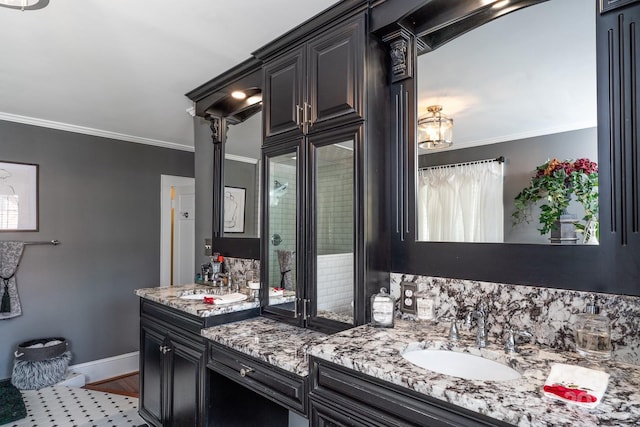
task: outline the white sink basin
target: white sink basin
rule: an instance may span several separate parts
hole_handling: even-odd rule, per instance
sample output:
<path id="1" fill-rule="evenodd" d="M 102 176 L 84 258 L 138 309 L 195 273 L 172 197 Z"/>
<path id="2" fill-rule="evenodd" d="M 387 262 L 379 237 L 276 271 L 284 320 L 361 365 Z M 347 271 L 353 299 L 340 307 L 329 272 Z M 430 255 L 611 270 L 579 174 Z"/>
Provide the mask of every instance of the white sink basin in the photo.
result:
<path id="1" fill-rule="evenodd" d="M 199 293 L 197 294 L 192 294 L 184 295 L 180 296 L 181 299 L 192 300 L 199 300 L 204 301 L 204 297 L 213 297 L 214 304 L 218 305 L 225 304 L 229 304 L 246 300 L 247 299 L 247 295 L 239 293 L 222 294 L 222 295 L 207 293 Z"/>
<path id="2" fill-rule="evenodd" d="M 522 376 L 515 370 L 506 365 L 478 356 L 472 354 L 443 350 L 435 350 L 423 349 L 404 353 L 403 357 L 410 362 L 420 367 L 439 373 L 471 380 L 479 380 L 502 381 L 517 379 Z"/>
<path id="3" fill-rule="evenodd" d="M 201 294 L 194 294 L 184 295 L 180 296 L 181 299 L 194 300 L 203 300 L 205 296 L 207 297 L 211 297 L 216 295 L 210 294 L 205 294 L 199 293 Z"/>

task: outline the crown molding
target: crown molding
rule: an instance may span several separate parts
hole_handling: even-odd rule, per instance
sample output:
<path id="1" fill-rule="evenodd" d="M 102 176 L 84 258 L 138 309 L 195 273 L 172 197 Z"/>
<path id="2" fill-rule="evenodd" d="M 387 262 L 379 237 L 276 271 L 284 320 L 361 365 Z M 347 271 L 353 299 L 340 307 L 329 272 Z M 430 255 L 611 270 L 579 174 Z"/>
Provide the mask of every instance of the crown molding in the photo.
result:
<path id="1" fill-rule="evenodd" d="M 225 159 L 240 162 L 248 163 L 253 164 L 257 164 L 258 160 L 253 158 L 242 156 L 230 154 L 225 154 Z"/>
<path id="2" fill-rule="evenodd" d="M 106 138 L 166 148 L 178 150 L 195 152 L 195 147 L 164 141 L 119 133 L 58 122 L 1 112 L 0 113 L 0 120 L 14 122 L 36 126 L 71 132 Z"/>

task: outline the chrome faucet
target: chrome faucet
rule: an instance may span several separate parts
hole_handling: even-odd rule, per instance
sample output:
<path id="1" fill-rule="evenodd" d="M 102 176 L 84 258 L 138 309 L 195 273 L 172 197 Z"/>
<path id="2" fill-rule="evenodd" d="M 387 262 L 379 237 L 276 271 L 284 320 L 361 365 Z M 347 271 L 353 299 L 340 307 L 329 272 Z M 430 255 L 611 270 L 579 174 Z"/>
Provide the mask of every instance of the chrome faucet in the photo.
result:
<path id="1" fill-rule="evenodd" d="M 517 337 L 523 337 L 532 338 L 533 336 L 531 333 L 525 330 L 518 330 L 509 325 L 506 329 L 507 337 L 505 340 L 505 353 L 519 353 L 519 349 L 517 346 Z"/>
<path id="2" fill-rule="evenodd" d="M 487 344 L 487 334 L 488 336 L 487 328 L 488 306 L 483 300 L 478 305 L 476 309 L 468 311 L 466 316 L 465 323 L 467 326 L 471 327 L 474 320 L 477 328 L 476 343 L 479 348 L 485 348 Z"/>

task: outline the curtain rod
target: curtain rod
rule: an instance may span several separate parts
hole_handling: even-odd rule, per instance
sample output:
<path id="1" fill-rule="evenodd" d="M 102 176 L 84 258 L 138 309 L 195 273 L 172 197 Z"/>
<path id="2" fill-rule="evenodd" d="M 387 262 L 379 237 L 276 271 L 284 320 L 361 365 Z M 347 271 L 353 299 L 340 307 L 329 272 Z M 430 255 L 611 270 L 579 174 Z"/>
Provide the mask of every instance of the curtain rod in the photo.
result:
<path id="1" fill-rule="evenodd" d="M 496 158 L 480 160 L 476 161 L 466 162 L 451 164 L 440 165 L 428 166 L 417 169 L 419 170 L 445 168 L 460 166 L 485 163 L 494 162 L 504 163 L 505 159 L 503 155 Z"/>

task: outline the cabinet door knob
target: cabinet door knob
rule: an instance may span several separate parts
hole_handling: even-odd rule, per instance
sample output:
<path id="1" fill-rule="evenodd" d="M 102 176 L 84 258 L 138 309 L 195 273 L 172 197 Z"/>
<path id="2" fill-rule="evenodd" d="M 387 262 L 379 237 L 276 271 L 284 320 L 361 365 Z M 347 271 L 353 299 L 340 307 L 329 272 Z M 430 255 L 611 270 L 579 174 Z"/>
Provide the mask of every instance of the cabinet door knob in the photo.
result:
<path id="1" fill-rule="evenodd" d="M 240 375 L 241 377 L 245 377 L 248 374 L 254 371 L 254 369 L 249 367 L 244 367 L 240 369 Z"/>

